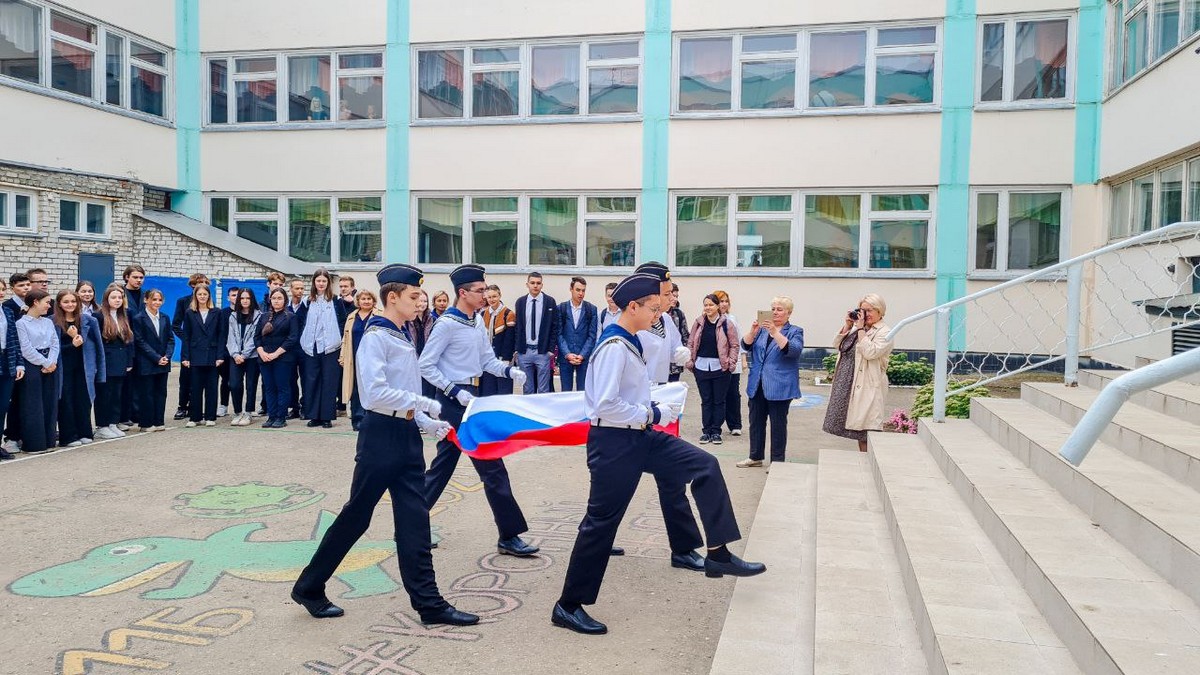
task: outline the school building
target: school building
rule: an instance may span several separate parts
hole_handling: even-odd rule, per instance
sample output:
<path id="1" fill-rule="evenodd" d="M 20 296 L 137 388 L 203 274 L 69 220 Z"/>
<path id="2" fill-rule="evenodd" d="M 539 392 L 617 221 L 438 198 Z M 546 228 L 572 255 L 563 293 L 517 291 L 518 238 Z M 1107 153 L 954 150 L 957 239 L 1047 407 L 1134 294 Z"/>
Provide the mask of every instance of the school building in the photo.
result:
<path id="1" fill-rule="evenodd" d="M 224 279 L 261 278 L 269 269 L 303 275 L 322 265 L 373 287 L 373 271 L 387 262 L 413 262 L 431 271 L 428 288 L 449 288 L 444 273 L 463 261 L 485 264 L 513 301 L 530 269 L 547 275 L 547 291 L 563 301 L 570 275 L 591 280 L 590 300 L 602 303 L 602 284 L 653 258 L 673 265 L 688 315 L 697 313 L 701 295 L 721 287 L 733 296 L 734 313 L 751 316 L 777 294 L 792 295 L 812 346 L 828 346 L 845 311 L 868 291 L 884 296 L 892 320 L 1140 232 L 1200 216 L 1200 0 L 842 0 L 835 2 L 692 0 L 462 0 L 450 4 L 428 0 L 160 0 L 0 0 L 0 273 L 42 265 L 58 280 L 111 275 L 135 260 L 153 277 L 182 277 L 197 270 Z M 932 327 L 905 332 L 898 348 L 928 349 Z"/>

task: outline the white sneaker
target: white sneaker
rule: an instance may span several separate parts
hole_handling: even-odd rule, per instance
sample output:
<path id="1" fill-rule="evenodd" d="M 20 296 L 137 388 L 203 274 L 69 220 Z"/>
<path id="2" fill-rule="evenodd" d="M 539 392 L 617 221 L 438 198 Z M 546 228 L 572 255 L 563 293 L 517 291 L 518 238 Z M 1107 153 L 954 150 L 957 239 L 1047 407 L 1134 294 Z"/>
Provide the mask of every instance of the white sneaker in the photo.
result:
<path id="1" fill-rule="evenodd" d="M 110 425 L 108 428 L 111 432 L 113 434 L 113 438 L 120 438 L 125 436 L 125 430 L 120 428 L 123 425 Z M 128 427 L 125 428 L 128 429 Z"/>
<path id="2" fill-rule="evenodd" d="M 77 440 L 72 442 L 68 443 L 66 447 L 71 448 L 78 447 L 82 446 L 82 445 L 81 441 Z"/>
<path id="3" fill-rule="evenodd" d="M 0 446 L 6 451 L 12 453 L 20 452 L 17 442 L 14 440 L 8 440 L 3 442 Z"/>
<path id="4" fill-rule="evenodd" d="M 79 440 L 81 444 L 85 445 L 89 444 L 93 442 L 93 438 L 81 438 Z"/>
<path id="5" fill-rule="evenodd" d="M 117 437 L 112 434 L 112 432 L 109 427 L 99 427 L 94 432 L 94 438 L 98 440 L 107 440 Z"/>
<path id="6" fill-rule="evenodd" d="M 166 427 L 162 425 L 158 425 L 160 426 L 155 426 L 151 428 L 152 433 L 153 432 L 158 432 L 165 431 Z"/>
<path id="7" fill-rule="evenodd" d="M 217 417 L 225 417 L 228 412 L 227 406 L 223 405 L 218 405 L 216 413 Z"/>
<path id="8" fill-rule="evenodd" d="M 244 423 L 243 418 L 246 413 L 236 413 L 230 423 L 230 426 L 243 426 Z"/>
<path id="9" fill-rule="evenodd" d="M 118 431 L 123 432 L 127 431 L 131 428 L 128 424 L 120 423 L 119 424 L 113 425 Z"/>
<path id="10" fill-rule="evenodd" d="M 184 426 L 187 428 L 195 428 L 197 425 L 197 423 L 189 420 Z"/>
<path id="11" fill-rule="evenodd" d="M 206 420 L 203 424 L 207 427 L 211 427 L 216 425 L 216 422 L 212 420 Z"/>

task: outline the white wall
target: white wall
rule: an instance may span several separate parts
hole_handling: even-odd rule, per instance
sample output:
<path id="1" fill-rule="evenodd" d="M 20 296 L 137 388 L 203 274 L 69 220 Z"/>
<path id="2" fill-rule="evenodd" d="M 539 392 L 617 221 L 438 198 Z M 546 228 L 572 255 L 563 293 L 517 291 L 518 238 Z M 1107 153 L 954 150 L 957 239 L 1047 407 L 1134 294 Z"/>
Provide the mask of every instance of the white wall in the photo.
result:
<path id="1" fill-rule="evenodd" d="M 1077 10 L 1080 4 L 1079 0 L 977 0 L 976 7 L 977 14 L 982 15 L 1042 12 L 1061 10 Z"/>
<path id="2" fill-rule="evenodd" d="M 973 117 L 970 156 L 970 178 L 972 185 L 1024 185 L 1051 184 L 1068 185 L 1073 183 L 1075 110 L 1053 110 L 976 112 Z"/>
<path id="3" fill-rule="evenodd" d="M 298 3 L 293 0 L 200 0 L 201 16 L 200 35 L 202 52 L 383 45 L 386 41 L 387 2 L 380 0 L 339 0 L 335 2 L 310 2 Z"/>
<path id="4" fill-rule="evenodd" d="M 671 188 L 755 187 L 828 187 L 929 186 L 938 184 L 940 133 L 940 114 L 909 114 L 905 115 L 856 115 L 789 118 L 702 120 L 673 120 L 669 126 Z"/>
<path id="5" fill-rule="evenodd" d="M 59 0 L 57 4 L 90 16 L 111 26 L 139 34 L 167 46 L 175 46 L 175 0 L 155 0 L 151 3 L 144 0 Z"/>
<path id="6" fill-rule="evenodd" d="M 41 166 L 132 178 L 157 186 L 170 187 L 176 185 L 176 137 L 173 129 L 52 97 L 23 91 L 8 87 L 0 87 L 0 110 L 4 111 L 4 121 L 0 125 L 0 152 L 4 160 Z"/>
<path id="7" fill-rule="evenodd" d="M 1199 57 L 1193 53 L 1197 41 L 1193 40 L 1192 44 L 1120 91 L 1102 106 L 1102 137 L 1100 174 L 1104 177 L 1111 177 L 1165 157 L 1200 143 L 1200 124 L 1197 120 L 1200 113 Z"/>
<path id="8" fill-rule="evenodd" d="M 641 125 L 633 123 L 607 124 L 536 124 L 499 126 L 413 127 L 410 138 L 410 185 L 412 190 L 559 189 L 641 189 Z"/>
<path id="9" fill-rule="evenodd" d="M 672 28 L 679 31 L 713 29 L 857 22 L 875 22 L 900 19 L 935 18 L 943 16 L 945 11 L 945 0 L 839 0 L 832 2 L 785 0 L 756 0 L 739 2 L 730 0 L 687 0 L 683 2 L 674 2 L 672 8 Z"/>
<path id="10" fill-rule="evenodd" d="M 386 142 L 384 129 L 268 131 L 258 132 L 209 132 L 201 134 L 202 191 L 302 192 L 349 191 L 378 191 L 386 188 Z"/>
<path id="11" fill-rule="evenodd" d="M 522 38 L 548 36 L 596 35 L 618 33 L 641 33 L 644 29 L 644 0 L 458 0 L 450 4 L 442 0 L 411 0 L 411 43 L 508 38 Z"/>

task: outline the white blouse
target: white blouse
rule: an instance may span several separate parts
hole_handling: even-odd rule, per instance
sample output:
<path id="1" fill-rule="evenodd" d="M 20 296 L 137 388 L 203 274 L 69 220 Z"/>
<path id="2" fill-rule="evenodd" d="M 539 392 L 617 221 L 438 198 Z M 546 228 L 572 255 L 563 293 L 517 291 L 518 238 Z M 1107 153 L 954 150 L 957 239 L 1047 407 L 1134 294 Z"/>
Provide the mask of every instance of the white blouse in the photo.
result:
<path id="1" fill-rule="evenodd" d="M 57 364 L 59 355 L 60 345 L 55 325 L 48 317 L 33 317 L 26 315 L 17 321 L 16 325 L 22 356 L 32 364 L 42 367 L 47 367 Z M 48 350 L 47 355 L 42 354 L 42 350 Z"/>

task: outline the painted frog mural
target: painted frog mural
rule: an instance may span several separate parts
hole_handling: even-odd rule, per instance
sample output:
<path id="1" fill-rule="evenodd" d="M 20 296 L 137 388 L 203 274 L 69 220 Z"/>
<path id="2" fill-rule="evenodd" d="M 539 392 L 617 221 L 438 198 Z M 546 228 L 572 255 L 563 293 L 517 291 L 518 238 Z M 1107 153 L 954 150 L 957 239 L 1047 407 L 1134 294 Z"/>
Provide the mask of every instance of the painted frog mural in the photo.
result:
<path id="1" fill-rule="evenodd" d="M 324 498 L 326 494 L 298 484 L 274 485 L 253 481 L 236 485 L 211 485 L 196 493 L 185 493 L 176 496 L 174 509 L 182 515 L 200 518 L 228 519 L 237 518 L 260 518 L 297 510 L 315 504 Z"/>

